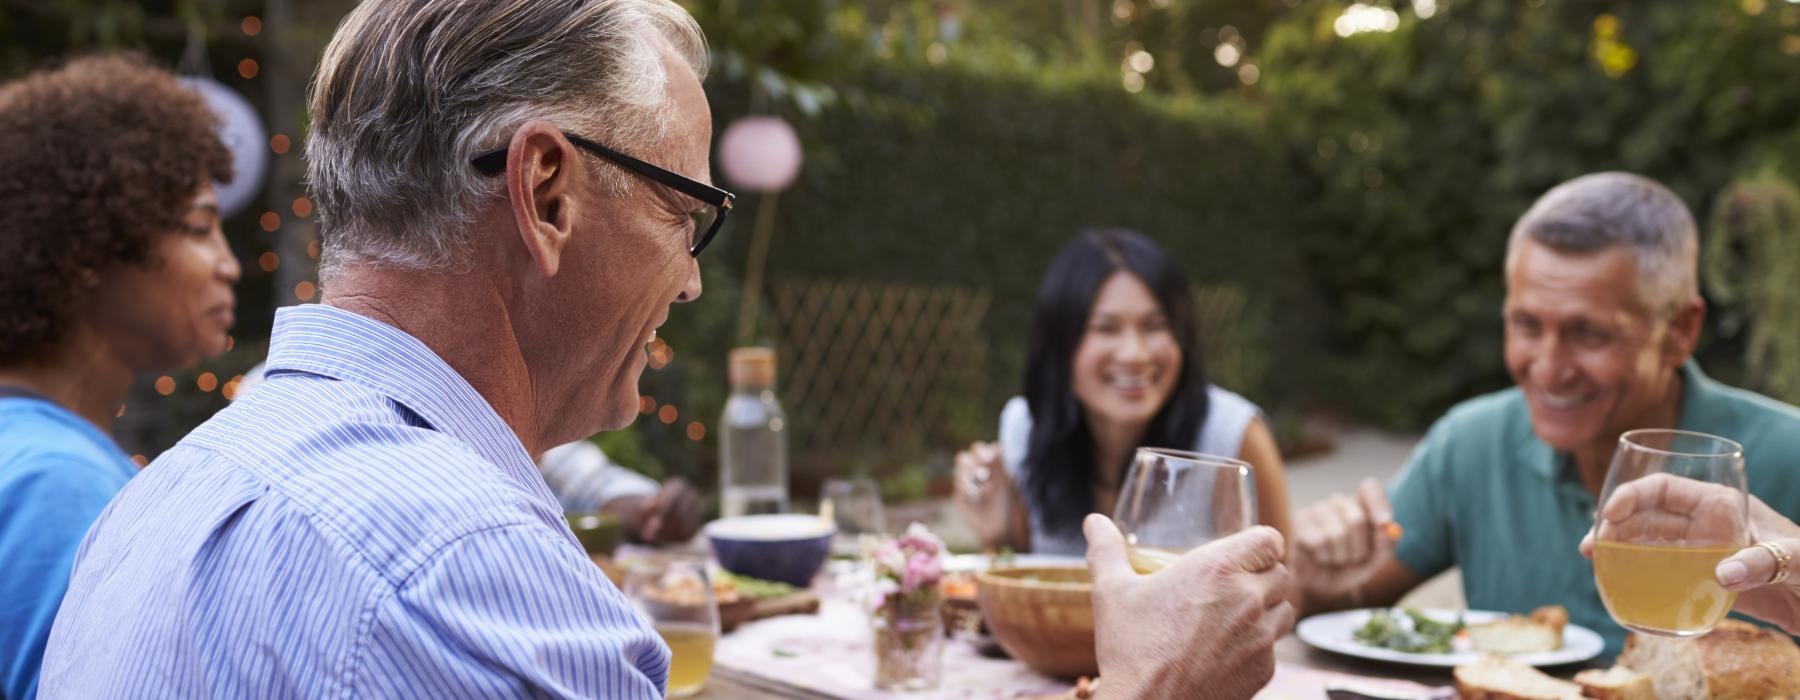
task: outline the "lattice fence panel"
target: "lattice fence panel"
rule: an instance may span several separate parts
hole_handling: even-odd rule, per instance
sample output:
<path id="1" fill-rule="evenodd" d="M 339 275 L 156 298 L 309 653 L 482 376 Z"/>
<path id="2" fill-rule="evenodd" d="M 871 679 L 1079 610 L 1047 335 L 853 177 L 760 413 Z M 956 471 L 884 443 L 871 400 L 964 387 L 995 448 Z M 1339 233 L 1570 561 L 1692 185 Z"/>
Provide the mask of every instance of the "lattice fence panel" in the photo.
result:
<path id="1" fill-rule="evenodd" d="M 789 449 L 796 464 L 840 461 L 873 454 L 881 454 L 876 468 L 883 469 L 918 460 L 929 443 L 946 435 L 947 407 L 956 401 L 979 401 L 986 389 L 986 342 L 980 330 L 992 298 L 988 290 L 952 286 L 834 280 L 783 280 L 772 285 L 770 302 L 781 367 L 781 399 L 795 427 Z"/>

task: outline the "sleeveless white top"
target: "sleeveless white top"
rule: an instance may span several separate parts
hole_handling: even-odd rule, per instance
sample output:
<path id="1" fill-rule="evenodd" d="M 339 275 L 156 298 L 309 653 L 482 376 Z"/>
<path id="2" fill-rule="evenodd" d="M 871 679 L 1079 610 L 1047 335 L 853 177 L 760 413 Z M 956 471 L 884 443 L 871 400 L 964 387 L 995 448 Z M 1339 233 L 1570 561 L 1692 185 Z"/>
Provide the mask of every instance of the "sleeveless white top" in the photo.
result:
<path id="1" fill-rule="evenodd" d="M 1192 450 L 1199 453 L 1240 458 L 1243 437 L 1251 422 L 1261 415 L 1261 410 L 1253 403 L 1238 394 L 1209 384 L 1207 388 L 1208 404 L 1207 413 Z M 1033 422 L 1025 397 L 1017 396 L 1008 401 L 1001 415 L 999 437 L 1003 463 L 1017 486 L 1022 490 L 1031 467 L 1024 463 Z M 1038 509 L 1028 496 L 1024 499 L 1030 514 L 1032 552 L 1042 554 L 1084 555 L 1087 545 L 1077 522 L 1065 535 L 1051 534 L 1041 521 Z"/>

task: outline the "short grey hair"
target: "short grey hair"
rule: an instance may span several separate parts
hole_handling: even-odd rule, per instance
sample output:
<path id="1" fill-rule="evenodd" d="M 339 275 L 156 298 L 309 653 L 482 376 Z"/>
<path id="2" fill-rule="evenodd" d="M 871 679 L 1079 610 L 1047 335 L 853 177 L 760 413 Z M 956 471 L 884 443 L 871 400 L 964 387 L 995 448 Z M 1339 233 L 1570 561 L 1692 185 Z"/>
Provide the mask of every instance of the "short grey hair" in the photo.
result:
<path id="1" fill-rule="evenodd" d="M 1522 242 L 1527 238 L 1559 252 L 1574 254 L 1594 253 L 1617 246 L 1630 247 L 1636 256 L 1641 294 L 1656 313 L 1671 313 L 1682 304 L 1699 296 L 1697 277 L 1698 234 L 1694 218 L 1682 200 L 1664 186 L 1648 178 L 1625 172 L 1603 172 L 1580 176 L 1556 186 L 1540 197 L 1511 230 L 1505 266 L 1509 279 Z"/>
<path id="2" fill-rule="evenodd" d="M 499 179 L 481 176 L 468 163 L 479 152 L 505 147 L 519 124 L 538 118 L 636 155 L 660 144 L 671 126 L 664 52 L 671 50 L 703 78 L 707 64 L 705 41 L 693 17 L 671 0 L 364 0 L 342 21 L 323 56 L 311 86 L 307 142 L 308 182 L 319 215 L 323 242 L 322 279 L 352 261 L 414 269 L 465 268 L 475 207 L 502 187 Z M 629 186 L 624 174 L 608 168 L 605 183 L 618 192 Z"/>

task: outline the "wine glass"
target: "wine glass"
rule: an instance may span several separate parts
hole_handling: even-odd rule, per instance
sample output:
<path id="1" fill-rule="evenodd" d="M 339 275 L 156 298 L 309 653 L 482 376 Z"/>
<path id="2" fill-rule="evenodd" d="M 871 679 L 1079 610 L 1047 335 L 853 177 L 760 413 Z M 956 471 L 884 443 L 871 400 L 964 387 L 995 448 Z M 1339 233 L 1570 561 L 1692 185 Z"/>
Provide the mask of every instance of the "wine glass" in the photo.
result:
<path id="1" fill-rule="evenodd" d="M 832 547 L 835 555 L 855 557 L 861 553 L 860 538 L 866 535 L 878 535 L 886 531 L 884 509 L 877 484 L 869 478 L 852 479 L 829 479 L 825 481 L 821 491 L 820 515 L 833 521 L 837 524 Z"/>
<path id="2" fill-rule="evenodd" d="M 1125 535 L 1133 566 L 1141 573 L 1153 573 L 1171 564 L 1184 552 L 1212 540 L 1247 528 L 1255 524 L 1254 487 L 1251 465 L 1238 459 L 1160 448 L 1138 448 L 1122 485 L 1113 516 Z"/>
<path id="3" fill-rule="evenodd" d="M 1748 506 L 1743 449 L 1736 441 L 1687 430 L 1633 430 L 1622 435 L 1609 468 L 1596 517 L 1593 560 L 1597 588 L 1610 615 L 1624 627 L 1653 635 L 1693 637 L 1709 632 L 1731 608 L 1737 595 L 1718 585 L 1713 571 L 1719 562 L 1748 544 Z"/>
<path id="4" fill-rule="evenodd" d="M 720 634 L 719 615 L 713 588 L 704 561 L 690 558 L 670 558 L 643 564 L 628 573 L 624 590 L 640 613 L 648 619 L 669 647 L 672 654 L 667 683 L 669 698 L 691 697 L 702 689 L 713 665 L 715 643 Z"/>

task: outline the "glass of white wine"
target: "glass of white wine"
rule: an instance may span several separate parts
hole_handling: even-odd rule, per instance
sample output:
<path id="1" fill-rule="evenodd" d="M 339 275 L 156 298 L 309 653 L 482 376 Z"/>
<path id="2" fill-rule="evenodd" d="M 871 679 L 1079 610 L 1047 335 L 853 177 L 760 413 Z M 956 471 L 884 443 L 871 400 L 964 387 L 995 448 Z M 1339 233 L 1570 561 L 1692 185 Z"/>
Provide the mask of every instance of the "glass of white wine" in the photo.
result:
<path id="1" fill-rule="evenodd" d="M 649 620 L 671 649 L 672 655 L 667 681 L 668 697 L 675 698 L 689 697 L 701 691 L 713 667 L 715 643 L 720 634 L 719 614 L 713 589 L 704 561 L 698 559 L 670 558 L 659 561 L 647 562 L 631 570 L 626 577 L 625 592 L 639 611 Z"/>
<path id="2" fill-rule="evenodd" d="M 1651 429 L 1623 433 L 1612 460 L 1599 503 L 1594 542 L 1593 562 L 1597 588 L 1611 616 L 1625 628 L 1660 636 L 1693 637 L 1709 632 L 1731 608 L 1737 595 L 1717 585 L 1714 571 L 1719 562 L 1749 543 L 1747 484 L 1742 445 L 1721 437 L 1687 431 Z"/>
<path id="3" fill-rule="evenodd" d="M 1165 568 L 1186 551 L 1217 538 L 1250 528 L 1256 521 L 1252 467 L 1246 462 L 1231 458 L 1160 448 L 1138 448 L 1122 484 L 1114 510 L 1114 519 L 1127 538 L 1132 564 L 1140 573 L 1151 573 Z"/>

